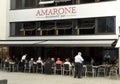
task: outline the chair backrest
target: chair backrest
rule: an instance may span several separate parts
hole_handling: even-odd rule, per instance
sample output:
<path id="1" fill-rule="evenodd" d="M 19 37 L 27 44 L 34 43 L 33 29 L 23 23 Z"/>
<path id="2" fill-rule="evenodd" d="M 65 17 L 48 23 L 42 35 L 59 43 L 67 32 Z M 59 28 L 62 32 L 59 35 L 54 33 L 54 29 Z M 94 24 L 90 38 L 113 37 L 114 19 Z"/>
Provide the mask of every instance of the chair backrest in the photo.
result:
<path id="1" fill-rule="evenodd" d="M 25 63 L 25 68 L 30 68 L 29 63 Z"/>
<path id="2" fill-rule="evenodd" d="M 92 72 L 93 68 L 92 65 L 86 65 L 86 70 L 90 72 Z"/>
<path id="3" fill-rule="evenodd" d="M 56 64 L 56 68 L 57 70 L 62 68 L 62 65 L 60 64 Z"/>
<path id="4" fill-rule="evenodd" d="M 9 62 L 5 62 L 5 67 L 9 67 Z"/>
<path id="5" fill-rule="evenodd" d="M 106 66 L 101 66 L 97 69 L 99 69 L 99 71 L 105 71 L 106 70 Z"/>
<path id="6" fill-rule="evenodd" d="M 42 64 L 41 63 L 37 63 L 37 66 L 38 68 L 42 68 Z"/>
<path id="7" fill-rule="evenodd" d="M 70 70 L 70 68 L 69 64 L 64 64 L 63 66 L 64 70 Z"/>

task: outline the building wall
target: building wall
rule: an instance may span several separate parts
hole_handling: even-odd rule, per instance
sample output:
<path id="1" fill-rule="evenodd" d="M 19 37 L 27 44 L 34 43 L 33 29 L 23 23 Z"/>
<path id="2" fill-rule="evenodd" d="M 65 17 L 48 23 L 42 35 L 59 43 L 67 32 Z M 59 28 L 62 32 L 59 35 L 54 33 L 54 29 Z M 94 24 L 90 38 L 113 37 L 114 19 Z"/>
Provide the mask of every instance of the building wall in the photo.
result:
<path id="1" fill-rule="evenodd" d="M 87 4 L 73 5 L 70 6 L 76 7 L 77 12 L 78 11 L 75 16 L 58 18 L 40 18 L 36 17 L 36 11 L 40 9 L 40 8 L 31 9 L 19 10 L 9 10 L 6 8 L 10 6 L 9 5 L 10 0 L 3 0 L 2 2 L 1 0 L 0 6 L 0 10 L 2 10 L 1 14 L 0 15 L 0 21 L 1 19 L 0 26 L 0 40 L 9 39 L 9 22 L 13 22 L 26 21 L 31 21 L 46 20 L 59 19 L 74 18 L 82 18 L 97 17 L 112 16 L 116 16 L 116 35 L 120 34 L 119 33 L 120 19 L 119 20 L 120 16 L 120 11 L 119 13 L 120 5 L 119 7 L 120 3 L 120 0 L 112 1 L 113 2 L 97 3 Z M 113 39 L 117 38 L 119 36 L 114 36 Z M 61 39 L 63 37 L 57 37 Z M 7 13 L 7 10 L 10 12 Z M 34 38 L 37 39 L 38 39 L 38 37 Z M 60 7 L 56 7 L 54 8 L 58 8 Z M 45 9 L 47 8 L 43 8 L 41 9 Z M 44 38 L 42 37 L 41 37 L 42 39 Z M 64 7 L 66 6 L 61 6 Z M 82 37 L 84 38 L 83 35 Z M 101 35 L 100 37 L 102 37 Z M 12 38 L 11 36 L 10 38 Z M 49 39 L 48 37 L 47 39 Z M 89 36 L 88 37 L 89 39 Z"/>
<path id="2" fill-rule="evenodd" d="M 117 9 L 116 18 L 116 31 L 119 36 L 120 32 L 120 0 L 117 0 L 116 11 Z"/>
<path id="3" fill-rule="evenodd" d="M 5 40 L 6 38 L 6 28 L 7 24 L 6 26 L 7 22 L 7 16 L 6 18 L 7 14 L 7 9 L 6 11 L 7 7 L 7 0 L 3 0 L 1 1 L 0 2 L 0 12 L 1 10 L 0 15 L 0 40 Z"/>
<path id="4" fill-rule="evenodd" d="M 120 8 L 118 2 L 120 2 L 119 0 L 115 0 L 117 1 L 108 2 L 94 3 L 84 4 L 76 5 L 62 6 L 46 8 L 40 8 L 28 9 L 14 10 L 10 10 L 8 14 L 9 14 L 9 22 L 13 22 L 30 21 L 40 21 L 47 20 L 66 19 L 70 19 L 83 18 L 100 17 L 116 16 L 116 34 L 114 35 L 103 35 L 95 36 L 97 35 L 89 36 L 90 35 L 86 36 L 58 36 L 60 37 L 56 36 L 52 37 L 53 36 L 49 37 L 45 36 L 46 37 L 37 37 L 37 36 L 33 38 L 29 37 L 27 37 L 28 40 L 35 40 L 42 39 L 42 40 L 46 39 L 50 40 L 48 39 L 70 39 L 68 38 L 73 39 L 91 39 L 89 38 L 96 39 L 116 39 L 118 38 L 119 30 L 118 32 L 119 28 L 119 17 L 120 15 L 117 13 L 119 13 L 118 9 Z M 66 7 L 75 7 L 75 11 L 78 11 L 73 13 L 68 16 L 64 15 L 63 17 L 59 16 L 55 17 L 51 17 L 51 15 L 47 15 L 39 16 L 39 13 L 37 16 L 37 11 L 42 10 L 46 10 L 55 9 L 53 8 L 60 9 Z M 26 39 L 26 37 L 9 37 L 9 31 L 11 30 L 7 29 L 7 37 L 8 37 L 7 39 L 19 40 L 22 39 L 22 40 Z"/>
<path id="5" fill-rule="evenodd" d="M 11 10 L 9 13 L 10 17 L 9 21 L 12 22 L 27 21 L 34 21 L 43 20 L 47 20 L 62 19 L 81 18 L 97 17 L 113 16 L 116 16 L 117 10 L 117 2 L 115 1 L 111 2 L 97 3 L 82 4 L 78 5 L 62 6 L 56 7 L 52 7 L 46 8 L 48 7 L 42 8 L 29 9 L 19 10 Z M 64 17 L 60 16 L 52 17 L 52 15 L 44 15 L 39 17 L 38 15 L 37 17 L 37 11 L 39 10 L 43 10 L 45 12 L 47 9 L 48 11 L 52 9 L 52 11 L 55 9 L 59 10 L 60 9 L 61 9 L 60 12 L 62 13 L 62 9 L 64 8 L 66 7 L 68 8 L 70 7 L 74 7 L 74 8 L 76 12 L 75 14 L 74 12 L 72 16 L 72 13 L 70 17 L 70 14 L 66 14 L 66 16 L 62 16 Z M 59 14 L 59 15 L 63 15 L 64 14 Z"/>

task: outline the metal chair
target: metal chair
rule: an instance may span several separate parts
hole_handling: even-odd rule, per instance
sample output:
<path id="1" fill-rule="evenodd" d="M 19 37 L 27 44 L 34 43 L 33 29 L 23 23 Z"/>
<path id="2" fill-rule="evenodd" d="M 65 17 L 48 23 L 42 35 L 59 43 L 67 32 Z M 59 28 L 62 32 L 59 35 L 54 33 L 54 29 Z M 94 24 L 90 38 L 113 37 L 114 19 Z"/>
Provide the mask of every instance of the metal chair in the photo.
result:
<path id="1" fill-rule="evenodd" d="M 106 76 L 106 67 L 100 66 L 98 69 L 97 77 L 98 75 L 98 77 L 103 74 L 103 76 Z"/>
<path id="2" fill-rule="evenodd" d="M 17 64 L 17 70 L 18 72 L 21 71 L 23 72 L 24 70 L 24 65 L 20 60 Z"/>
<path id="3" fill-rule="evenodd" d="M 69 64 L 64 64 L 63 67 L 63 76 L 66 72 L 67 75 L 68 72 L 70 76 L 71 74 L 71 66 L 70 68 Z"/>
<path id="4" fill-rule="evenodd" d="M 109 78 L 115 77 L 118 78 L 118 68 L 116 67 L 111 67 L 109 73 Z"/>
<path id="5" fill-rule="evenodd" d="M 39 70 L 42 74 L 43 72 L 43 67 L 41 63 L 37 63 L 36 70 L 37 74 Z"/>
<path id="6" fill-rule="evenodd" d="M 4 62 L 4 65 L 3 70 L 9 71 L 10 69 L 10 67 L 9 62 Z"/>
<path id="7" fill-rule="evenodd" d="M 95 77 L 96 73 L 94 69 L 93 70 L 93 65 L 86 65 L 85 74 L 85 78 L 89 72 L 89 74 L 92 74 L 92 77 Z"/>
<path id="8" fill-rule="evenodd" d="M 31 72 L 31 66 L 30 68 L 29 63 L 25 63 L 24 67 L 24 71 L 25 73 L 28 69 L 28 72 Z"/>
<path id="9" fill-rule="evenodd" d="M 55 69 L 55 74 L 61 73 L 60 74 L 62 75 L 62 65 L 60 64 L 56 64 Z"/>

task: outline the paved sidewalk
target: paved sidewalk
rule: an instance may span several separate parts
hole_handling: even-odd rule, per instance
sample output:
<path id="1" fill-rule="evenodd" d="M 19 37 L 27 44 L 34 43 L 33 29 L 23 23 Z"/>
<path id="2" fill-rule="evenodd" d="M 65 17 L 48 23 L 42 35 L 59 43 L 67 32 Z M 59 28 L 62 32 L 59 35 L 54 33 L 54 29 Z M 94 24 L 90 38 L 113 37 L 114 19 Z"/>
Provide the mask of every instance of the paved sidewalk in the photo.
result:
<path id="1" fill-rule="evenodd" d="M 71 76 L 54 75 L 49 75 L 34 73 L 29 73 L 13 72 L 6 72 L 0 71 L 0 79 L 6 79 L 8 80 L 8 84 L 120 84 L 120 79 L 110 79 L 107 77 L 98 77 L 92 78 L 94 77 L 88 77 L 84 78 L 84 77 L 81 79 L 74 78 Z"/>

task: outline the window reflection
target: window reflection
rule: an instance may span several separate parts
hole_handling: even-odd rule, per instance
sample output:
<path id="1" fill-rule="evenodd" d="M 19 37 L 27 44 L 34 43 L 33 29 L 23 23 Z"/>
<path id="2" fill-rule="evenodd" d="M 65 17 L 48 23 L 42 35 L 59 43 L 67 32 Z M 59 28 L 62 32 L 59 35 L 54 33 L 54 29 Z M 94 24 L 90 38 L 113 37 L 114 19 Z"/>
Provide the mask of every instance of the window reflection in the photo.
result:
<path id="1" fill-rule="evenodd" d="M 34 7 L 36 3 L 34 2 L 37 0 L 25 0 L 25 7 Z"/>
<path id="2" fill-rule="evenodd" d="M 59 20 L 45 21 L 29 22 L 22 22 L 10 23 L 10 36 L 48 36 L 65 35 L 87 35 L 104 34 L 115 34 L 115 17 L 113 16 L 114 17 L 109 17 L 93 18 L 88 18 L 68 20 Z"/>

